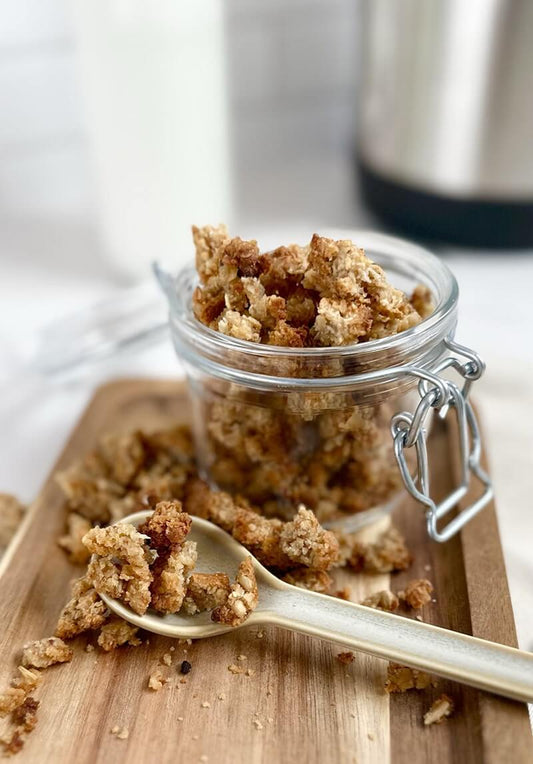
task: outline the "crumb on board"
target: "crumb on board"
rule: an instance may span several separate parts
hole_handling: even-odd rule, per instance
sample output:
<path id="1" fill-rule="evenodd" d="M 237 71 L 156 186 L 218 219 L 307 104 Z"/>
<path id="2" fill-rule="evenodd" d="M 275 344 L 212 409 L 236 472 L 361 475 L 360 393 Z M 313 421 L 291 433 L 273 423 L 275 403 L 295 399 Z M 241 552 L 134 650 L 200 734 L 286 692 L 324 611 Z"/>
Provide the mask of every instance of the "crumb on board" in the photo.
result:
<path id="1" fill-rule="evenodd" d="M 115 735 L 117 739 L 122 740 L 126 740 L 129 736 L 129 732 L 128 728 L 124 727 L 119 727 L 118 725 L 114 725 L 110 730 L 111 734 Z"/>
<path id="2" fill-rule="evenodd" d="M 431 686 L 436 687 L 437 681 L 432 676 L 423 671 L 394 663 L 389 663 L 387 669 L 387 679 L 385 685 L 385 690 L 389 693 L 405 692 L 412 689 L 421 690 Z"/>
<path id="3" fill-rule="evenodd" d="M 10 685 L 4 692 L 0 693 L 0 717 L 5 716 L 10 713 L 23 704 L 28 696 L 34 691 L 41 681 L 41 673 L 35 669 L 29 669 L 21 665 L 18 668 L 18 674 L 11 680 Z"/>
<path id="4" fill-rule="evenodd" d="M 168 681 L 164 674 L 158 669 L 157 669 L 149 675 L 148 684 L 149 689 L 155 691 L 159 691 L 163 686 Z"/>
<path id="5" fill-rule="evenodd" d="M 50 637 L 24 644 L 21 661 L 22 665 L 29 668 L 43 669 L 58 663 L 62 663 L 71 661 L 73 656 L 73 649 L 61 639 L 57 637 Z"/>
<path id="6" fill-rule="evenodd" d="M 337 653 L 336 657 L 339 662 L 344 665 L 349 665 L 354 661 L 355 657 L 354 653 L 350 651 L 345 652 Z"/>
<path id="7" fill-rule="evenodd" d="M 101 628 L 98 636 L 97 643 L 104 651 L 108 652 L 115 649 L 120 646 L 127 644 L 131 646 L 139 646 L 142 642 L 137 636 L 138 628 L 118 617 L 111 617 Z"/>
<path id="8" fill-rule="evenodd" d="M 444 722 L 447 718 L 453 714 L 454 708 L 453 700 L 447 694 L 441 694 L 433 703 L 427 712 L 425 713 L 423 718 L 425 727 L 432 724 L 438 724 Z"/>
<path id="9" fill-rule="evenodd" d="M 160 659 L 162 664 L 167 666 L 171 666 L 172 660 L 172 655 L 168 652 L 162 655 Z"/>
<path id="10" fill-rule="evenodd" d="M 431 601 L 431 594 L 434 588 L 431 582 L 427 579 L 416 579 L 409 581 L 404 590 L 398 592 L 398 597 L 405 602 L 407 606 L 413 609 L 420 609 Z"/>

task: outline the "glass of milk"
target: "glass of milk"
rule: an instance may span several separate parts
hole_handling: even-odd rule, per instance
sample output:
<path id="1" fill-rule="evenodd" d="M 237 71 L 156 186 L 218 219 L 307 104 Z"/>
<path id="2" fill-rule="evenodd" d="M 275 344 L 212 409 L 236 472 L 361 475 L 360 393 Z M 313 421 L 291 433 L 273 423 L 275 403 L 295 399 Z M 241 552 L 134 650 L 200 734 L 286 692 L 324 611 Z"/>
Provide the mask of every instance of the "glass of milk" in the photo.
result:
<path id="1" fill-rule="evenodd" d="M 223 28 L 223 0 L 74 0 L 74 9 L 78 43 L 80 79 L 100 201 L 105 247 L 110 263 L 133 280 L 147 273 L 152 260 L 171 260 L 176 267 L 192 257 L 190 224 L 231 222 L 231 194 L 229 174 L 229 150 Z"/>

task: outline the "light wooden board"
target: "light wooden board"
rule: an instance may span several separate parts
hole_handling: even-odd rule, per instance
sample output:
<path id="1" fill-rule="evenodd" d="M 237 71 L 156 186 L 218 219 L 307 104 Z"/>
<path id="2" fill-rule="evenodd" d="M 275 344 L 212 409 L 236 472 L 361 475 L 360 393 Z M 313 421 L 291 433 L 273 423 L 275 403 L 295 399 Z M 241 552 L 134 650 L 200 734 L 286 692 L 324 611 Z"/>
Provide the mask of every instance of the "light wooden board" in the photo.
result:
<path id="1" fill-rule="evenodd" d="M 211 764 L 299 763 L 394 764 L 508 762 L 523 763 L 533 760 L 526 706 L 442 681 L 435 691 L 388 696 L 384 692 L 385 662 L 361 655 L 347 668 L 334 659 L 339 647 L 269 627 L 259 639 L 256 627 L 184 646 L 154 635 L 142 647 L 121 649 L 109 654 L 78 650 L 72 664 L 48 669 L 36 696 L 40 699 L 39 724 L 16 761 L 88 764 L 94 762 L 198 762 L 207 760 Z M 428 577 L 435 583 L 436 601 L 423 612 L 425 620 L 514 646 L 516 637 L 494 509 L 491 504 L 461 535 L 444 546 L 428 542 L 420 509 L 406 500 L 395 519 L 415 553 L 414 567 L 391 582 L 395 590 L 411 577 Z M 64 524 L 63 498 L 53 479 L 48 479 L 11 548 L 0 564 L 1 601 L 0 606 L 0 679 L 7 683 L 22 643 L 51 634 L 68 590 L 68 581 L 78 573 L 55 544 Z M 178 383 L 127 379 L 101 387 L 73 433 L 55 468 L 63 468 L 92 448 L 103 432 L 161 428 L 186 419 L 188 409 L 183 386 Z M 452 436 L 445 428 L 432 434 L 431 456 L 434 489 L 443 493 L 453 482 Z M 456 700 L 457 714 L 444 724 L 424 729 L 421 719 L 431 700 L 445 690 Z M 169 682 L 159 693 L 147 689 L 148 677 L 172 644 L 175 648 Z M 388 576 L 351 576 L 349 581 L 354 601 L 388 584 Z M 233 663 L 253 669 L 254 676 L 234 675 L 226 668 Z M 183 684 L 177 668 L 185 657 L 194 667 Z M 115 725 L 129 729 L 128 740 L 118 740 L 109 730 Z"/>

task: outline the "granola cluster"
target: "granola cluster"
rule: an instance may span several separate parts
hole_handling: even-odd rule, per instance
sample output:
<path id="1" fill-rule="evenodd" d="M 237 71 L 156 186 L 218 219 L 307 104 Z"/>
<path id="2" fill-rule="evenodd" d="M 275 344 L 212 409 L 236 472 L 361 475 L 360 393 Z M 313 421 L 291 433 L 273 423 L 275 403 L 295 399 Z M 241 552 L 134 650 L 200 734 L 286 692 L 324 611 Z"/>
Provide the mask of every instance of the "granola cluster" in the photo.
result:
<path id="1" fill-rule="evenodd" d="M 206 379 L 196 431 L 201 434 L 202 468 L 223 490 L 243 495 L 268 515 L 290 515 L 300 503 L 313 510 L 320 521 L 368 509 L 385 501 L 401 487 L 390 441 L 389 424 L 393 411 L 390 403 L 357 403 L 350 393 L 289 392 L 285 396 L 272 393 L 255 399 L 234 384 Z M 250 342 L 297 348 L 345 346 L 379 339 L 412 328 L 433 311 L 432 298 L 428 288 L 418 286 L 410 298 L 387 282 L 386 273 L 350 241 L 335 241 L 315 235 L 307 246 L 292 245 L 261 254 L 256 242 L 231 238 L 224 226 L 216 227 L 193 228 L 199 284 L 192 298 L 195 318 L 215 331 Z M 274 359 L 268 373 L 292 377 L 339 376 L 352 373 L 349 360 L 316 360 L 295 356 Z M 251 371 L 262 361 L 254 355 Z"/>
<path id="2" fill-rule="evenodd" d="M 200 282 L 192 300 L 196 318 L 211 328 L 237 339 L 291 347 L 330 347 L 368 341 L 396 334 L 414 326 L 432 310 L 431 295 L 422 287 L 417 288 L 411 299 L 390 284 L 383 270 L 349 240 L 334 241 L 315 234 L 307 246 L 289 245 L 261 254 L 256 242 L 230 237 L 225 226 L 192 228 L 196 251 L 196 264 Z"/>

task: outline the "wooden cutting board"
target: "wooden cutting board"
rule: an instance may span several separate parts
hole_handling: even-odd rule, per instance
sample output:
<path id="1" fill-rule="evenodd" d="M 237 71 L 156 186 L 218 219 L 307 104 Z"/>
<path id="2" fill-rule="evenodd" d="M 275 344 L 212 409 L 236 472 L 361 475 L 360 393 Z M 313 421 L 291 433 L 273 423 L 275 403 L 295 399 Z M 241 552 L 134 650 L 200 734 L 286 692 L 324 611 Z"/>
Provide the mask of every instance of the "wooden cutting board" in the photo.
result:
<path id="1" fill-rule="evenodd" d="M 39 723 L 16 760 L 20 762 L 107 762 L 208 762 L 212 764 L 299 763 L 387 764 L 531 762 L 533 753 L 526 706 L 441 680 L 437 689 L 388 696 L 384 691 L 386 662 L 360 654 L 348 667 L 335 660 L 340 647 L 273 628 L 251 628 L 185 646 L 152 634 L 142 647 L 122 648 L 109 654 L 83 651 L 83 639 L 72 663 L 48 669 L 36 696 L 40 700 Z M 487 507 L 460 535 L 443 546 L 427 540 L 421 510 L 407 499 L 394 518 L 416 556 L 412 568 L 391 581 L 396 591 L 411 577 L 429 577 L 435 585 L 436 602 L 423 609 L 425 621 L 510 645 L 517 643 L 494 506 Z M 52 634 L 59 611 L 68 596 L 69 580 L 79 574 L 55 543 L 64 526 L 63 498 L 51 476 L 31 509 L 12 546 L 0 565 L 1 600 L 0 607 L 0 678 L 4 687 L 12 674 L 22 643 Z M 54 470 L 64 468 L 92 448 L 103 432 L 161 428 L 187 419 L 188 408 L 184 385 L 167 381 L 129 380 L 111 383 L 99 389 L 72 435 Z M 453 484 L 453 435 L 443 426 L 431 435 L 432 488 L 441 493 Z M 442 691 L 454 698 L 457 713 L 443 724 L 424 728 L 421 716 Z M 348 582 L 355 601 L 389 584 L 389 576 L 343 574 L 339 584 Z M 171 679 L 158 693 L 147 688 L 148 677 L 172 646 L 172 667 L 162 667 Z M 185 657 L 194 667 L 183 684 L 178 668 Z M 109 730 L 115 726 L 128 729 L 129 738 L 121 740 Z M 230 673 L 228 665 L 250 668 L 252 675 Z"/>

